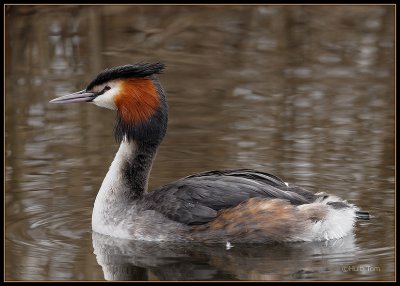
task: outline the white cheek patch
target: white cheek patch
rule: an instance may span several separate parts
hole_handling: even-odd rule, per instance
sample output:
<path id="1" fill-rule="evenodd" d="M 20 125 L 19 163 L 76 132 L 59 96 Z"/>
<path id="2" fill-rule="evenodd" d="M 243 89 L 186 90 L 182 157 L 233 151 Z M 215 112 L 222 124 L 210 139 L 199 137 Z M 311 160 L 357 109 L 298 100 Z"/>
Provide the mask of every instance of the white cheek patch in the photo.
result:
<path id="1" fill-rule="evenodd" d="M 98 106 L 114 110 L 118 109 L 117 108 L 117 106 L 115 104 L 115 96 L 119 93 L 120 89 L 120 86 L 118 85 L 113 85 L 110 90 L 109 90 L 95 98 L 92 102 L 93 103 Z"/>

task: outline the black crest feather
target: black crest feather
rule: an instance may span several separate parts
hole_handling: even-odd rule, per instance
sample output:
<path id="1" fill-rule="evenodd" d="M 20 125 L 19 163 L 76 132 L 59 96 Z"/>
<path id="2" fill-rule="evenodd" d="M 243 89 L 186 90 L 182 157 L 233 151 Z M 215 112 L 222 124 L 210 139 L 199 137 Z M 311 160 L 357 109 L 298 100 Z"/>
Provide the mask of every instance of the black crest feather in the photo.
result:
<path id="1" fill-rule="evenodd" d="M 161 73 L 165 66 L 164 64 L 160 63 L 156 63 L 152 64 L 148 63 L 139 63 L 137 64 L 133 64 L 114 67 L 106 69 L 99 73 L 95 79 L 87 86 L 86 90 L 91 90 L 94 86 L 99 85 L 112 80 L 120 78 L 139 77 L 145 77 Z"/>

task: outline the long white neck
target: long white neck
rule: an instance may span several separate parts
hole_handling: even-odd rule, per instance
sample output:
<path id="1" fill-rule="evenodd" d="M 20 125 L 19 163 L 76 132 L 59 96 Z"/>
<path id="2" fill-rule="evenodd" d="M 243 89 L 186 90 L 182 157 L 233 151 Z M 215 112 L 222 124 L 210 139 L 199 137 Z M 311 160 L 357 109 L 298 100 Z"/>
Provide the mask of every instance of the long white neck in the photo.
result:
<path id="1" fill-rule="evenodd" d="M 134 140 L 130 142 L 123 140 L 106 176 L 96 197 L 92 217 L 92 222 L 93 230 L 95 225 L 106 224 L 115 217 L 119 217 L 115 214 L 124 208 L 131 205 L 143 195 L 147 188 L 148 183 L 148 179 L 156 149 L 152 148 L 147 148 Z"/>

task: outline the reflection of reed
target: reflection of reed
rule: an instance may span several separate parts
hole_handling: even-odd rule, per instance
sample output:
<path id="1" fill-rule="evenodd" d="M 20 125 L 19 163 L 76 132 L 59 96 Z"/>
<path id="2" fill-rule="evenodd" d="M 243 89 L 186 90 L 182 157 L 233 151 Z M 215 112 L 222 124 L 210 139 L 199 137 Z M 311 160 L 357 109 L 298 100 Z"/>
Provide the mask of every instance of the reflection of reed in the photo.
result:
<path id="1" fill-rule="evenodd" d="M 103 23 L 102 18 L 104 17 L 102 10 L 104 9 L 102 5 L 98 7 L 89 7 L 87 17 L 88 27 L 88 31 L 90 31 L 90 35 L 88 38 L 88 49 L 90 50 L 88 62 L 90 74 L 95 74 L 103 68 L 103 59 L 102 54 L 103 42 L 107 40 L 107 34 L 102 32 L 107 29 L 107 25 Z"/>

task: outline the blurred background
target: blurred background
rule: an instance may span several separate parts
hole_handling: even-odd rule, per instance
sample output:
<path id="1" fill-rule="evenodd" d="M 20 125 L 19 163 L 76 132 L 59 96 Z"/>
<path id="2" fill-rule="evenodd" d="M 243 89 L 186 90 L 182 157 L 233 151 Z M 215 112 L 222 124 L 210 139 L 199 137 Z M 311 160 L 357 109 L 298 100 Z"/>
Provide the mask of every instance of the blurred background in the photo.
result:
<path id="1" fill-rule="evenodd" d="M 6 87 L 5 104 L 5 129 L 6 280 L 188 280 L 290 280 L 297 279 L 320 280 L 394 280 L 394 147 L 394 5 L 349 6 L 279 5 L 230 6 L 148 5 L 68 5 L 6 5 L 5 10 Z M 166 63 L 166 71 L 160 76 L 169 104 L 169 128 L 154 164 L 150 180 L 150 189 L 196 172 L 227 168 L 254 168 L 275 174 L 286 181 L 314 191 L 325 191 L 342 197 L 373 214 L 373 220 L 356 225 L 354 236 L 334 242 L 281 245 L 235 246 L 229 250 L 221 246 L 187 246 L 177 254 L 179 247 L 127 245 L 108 241 L 97 243 L 91 232 L 91 212 L 96 194 L 118 148 L 112 134 L 115 113 L 86 104 L 49 106 L 48 101 L 58 96 L 80 90 L 104 68 L 131 63 L 157 61 Z"/>

